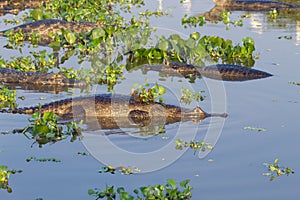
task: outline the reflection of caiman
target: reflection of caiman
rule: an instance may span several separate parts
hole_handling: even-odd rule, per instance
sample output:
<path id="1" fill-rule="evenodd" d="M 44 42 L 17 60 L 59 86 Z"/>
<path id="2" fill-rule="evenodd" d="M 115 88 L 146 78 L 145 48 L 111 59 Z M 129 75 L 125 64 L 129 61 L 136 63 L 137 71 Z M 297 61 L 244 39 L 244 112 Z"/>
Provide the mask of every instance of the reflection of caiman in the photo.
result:
<path id="1" fill-rule="evenodd" d="M 70 86 L 74 86 L 78 87 L 87 85 L 85 81 L 69 79 L 64 76 L 64 75 L 58 73 L 34 72 L 22 72 L 17 70 L 4 68 L 0 68 L 0 82 L 10 83 L 25 84 L 47 85 Z"/>
<path id="2" fill-rule="evenodd" d="M 258 70 L 240 66 L 227 64 L 218 64 L 210 66 L 205 67 L 201 67 L 182 63 L 175 62 L 171 62 L 167 64 L 155 65 L 145 65 L 143 68 L 144 71 L 160 71 L 161 75 L 168 76 L 175 76 L 188 77 L 188 78 L 192 77 L 194 78 L 203 76 L 214 79 L 226 81 L 243 81 L 255 79 L 265 78 L 273 75 L 269 74 L 269 73 Z"/>
<path id="3" fill-rule="evenodd" d="M 19 108 L 10 110 L 0 110 L 3 113 L 8 113 L 31 114 L 38 111 L 39 109 L 43 112 L 51 111 L 59 116 L 64 120 L 73 119 L 84 119 L 89 118 L 100 119 L 99 124 L 106 126 L 101 128 L 117 127 L 116 126 L 122 127 L 123 123 L 131 124 L 146 125 L 150 123 L 161 122 L 165 122 L 165 124 L 174 123 L 182 121 L 200 121 L 207 117 L 215 116 L 226 117 L 228 114 L 209 114 L 204 112 L 199 106 L 192 110 L 172 105 L 155 102 L 145 103 L 135 100 L 134 97 L 122 95 L 101 94 L 93 96 L 71 98 L 49 103 L 39 107 Z"/>
<path id="4" fill-rule="evenodd" d="M 5 32 L 10 31 L 14 33 L 21 32 L 26 35 L 25 39 L 27 40 L 29 35 L 35 32 L 38 35 L 40 39 L 39 43 L 43 45 L 48 44 L 53 41 L 53 37 L 54 37 L 56 33 L 61 34 L 63 28 L 65 30 L 69 30 L 76 33 L 84 32 L 88 32 L 92 30 L 93 28 L 98 27 L 102 27 L 103 25 L 99 23 L 89 22 L 68 22 L 63 20 L 53 19 L 49 19 L 45 20 L 40 20 L 33 22 L 26 23 L 15 27 L 11 29 L 0 31 L 0 36 L 5 36 Z M 51 38 L 50 33 L 54 33 L 52 37 Z"/>

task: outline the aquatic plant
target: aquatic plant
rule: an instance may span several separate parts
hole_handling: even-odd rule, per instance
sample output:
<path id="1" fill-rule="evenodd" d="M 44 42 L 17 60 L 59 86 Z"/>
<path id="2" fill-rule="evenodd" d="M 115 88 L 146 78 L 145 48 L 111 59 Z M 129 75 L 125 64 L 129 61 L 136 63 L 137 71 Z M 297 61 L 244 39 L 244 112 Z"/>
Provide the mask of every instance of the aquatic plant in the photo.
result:
<path id="1" fill-rule="evenodd" d="M 155 46 L 150 47 L 146 48 L 140 48 L 131 50 L 131 53 L 135 56 L 133 57 L 139 59 L 158 60 L 162 61 L 165 60 L 185 62 L 202 66 L 203 60 L 208 59 L 213 59 L 213 61 L 231 64 L 239 64 L 249 66 L 253 66 L 254 62 L 253 55 L 255 48 L 253 39 L 249 37 L 245 37 L 242 41 L 242 45 L 233 45 L 232 40 L 226 40 L 218 36 L 207 36 L 205 35 L 201 37 L 199 32 L 195 32 L 190 34 L 189 38 L 184 39 L 177 34 L 173 34 L 166 38 L 163 35 L 159 38 Z"/>
<path id="2" fill-rule="evenodd" d="M 2 165 L 0 165 L 0 189 L 4 189 L 9 193 L 13 192 L 12 191 L 12 189 L 9 185 L 9 178 L 11 174 L 20 173 L 23 171 L 21 170 L 8 170 L 8 166 Z"/>
<path id="3" fill-rule="evenodd" d="M 210 144 L 206 143 L 202 141 L 203 142 L 195 141 L 189 141 L 191 142 L 184 141 L 180 139 L 177 139 L 176 141 L 176 145 L 175 149 L 178 150 L 182 150 L 184 148 L 188 148 L 188 147 L 194 150 L 194 154 L 196 154 L 197 150 L 204 151 L 208 150 L 212 150 L 213 148 L 214 147 Z"/>
<path id="4" fill-rule="evenodd" d="M 138 172 L 141 170 L 136 167 L 133 168 L 121 166 L 117 167 L 107 166 L 103 166 L 105 167 L 101 167 L 103 168 L 97 172 L 102 173 L 108 173 L 115 174 L 118 170 L 121 174 L 130 175 L 128 174 L 133 174 L 134 172 Z"/>
<path id="5" fill-rule="evenodd" d="M 292 168 L 281 166 L 279 164 L 279 160 L 280 159 L 276 158 L 273 163 L 269 164 L 270 163 L 263 163 L 264 166 L 267 167 L 267 168 L 269 172 L 265 173 L 262 174 L 271 178 L 268 180 L 272 181 L 277 177 L 281 176 L 282 175 L 288 175 L 296 173 L 291 169 Z"/>
<path id="6" fill-rule="evenodd" d="M 107 200 L 120 199 L 124 200 L 128 200 L 157 199 L 180 200 L 186 200 L 191 199 L 192 195 L 191 191 L 193 188 L 189 184 L 189 180 L 185 180 L 180 182 L 179 184 L 181 188 L 178 187 L 176 181 L 172 179 L 168 179 L 166 184 L 164 185 L 157 184 L 153 186 L 140 187 L 140 188 L 134 190 L 133 192 L 135 196 L 133 196 L 127 192 L 125 190 L 123 187 L 118 187 L 115 192 L 114 186 L 106 186 L 106 189 L 102 190 L 98 189 L 89 189 L 87 193 L 91 196 L 96 197 L 96 199 L 102 199 L 106 198 Z"/>
<path id="7" fill-rule="evenodd" d="M 136 100 L 147 103 L 151 102 L 155 102 L 158 97 L 166 93 L 166 88 L 163 86 L 157 84 L 157 83 L 152 86 L 153 87 L 148 87 L 151 85 L 148 83 L 148 79 L 146 79 L 146 83 L 144 85 L 140 85 L 136 83 L 134 84 L 132 89 L 131 90 L 131 94 L 135 99 Z M 159 102 L 163 102 L 164 101 L 162 97 L 161 96 L 158 100 Z"/>
<path id="8" fill-rule="evenodd" d="M 26 162 L 36 161 L 41 162 L 53 162 L 58 163 L 56 162 L 61 162 L 61 160 L 54 158 L 40 158 L 32 157 L 28 157 L 27 159 L 26 157 Z"/>
<path id="9" fill-rule="evenodd" d="M 81 129 L 78 124 L 73 121 L 64 126 L 58 123 L 58 121 L 59 117 L 55 114 L 52 112 L 47 112 L 43 113 L 39 111 L 32 114 L 31 119 L 29 119 L 30 124 L 23 130 L 23 134 L 28 138 L 30 138 L 26 134 L 27 132 L 31 134 L 31 138 L 34 139 L 39 145 L 39 147 L 42 147 L 42 145 L 52 142 L 53 143 L 67 138 L 67 136 L 72 135 L 71 141 L 75 141 L 77 137 L 77 136 L 81 134 Z"/>
<path id="10" fill-rule="evenodd" d="M 202 26 L 206 23 L 205 21 L 205 17 L 203 16 L 189 16 L 186 14 L 185 14 L 181 21 L 182 25 L 184 25 L 184 28 L 193 27 Z"/>
<path id="11" fill-rule="evenodd" d="M 244 130 L 255 130 L 261 132 L 259 131 L 263 131 L 263 132 L 267 130 L 265 128 L 257 127 L 250 126 L 246 126 L 245 125 Z"/>
<path id="12" fill-rule="evenodd" d="M 11 90 L 9 89 L 5 86 L 1 84 L 0 85 L 0 108 L 8 108 L 12 109 L 17 107 L 16 98 L 16 90 Z"/>
<path id="13" fill-rule="evenodd" d="M 180 99 L 181 104 L 183 101 L 185 104 L 189 104 L 194 100 L 198 102 L 203 101 L 206 97 L 206 96 L 202 94 L 206 92 L 203 90 L 198 91 L 200 92 L 193 92 L 191 89 L 187 88 L 181 88 L 180 90 L 181 94 Z"/>

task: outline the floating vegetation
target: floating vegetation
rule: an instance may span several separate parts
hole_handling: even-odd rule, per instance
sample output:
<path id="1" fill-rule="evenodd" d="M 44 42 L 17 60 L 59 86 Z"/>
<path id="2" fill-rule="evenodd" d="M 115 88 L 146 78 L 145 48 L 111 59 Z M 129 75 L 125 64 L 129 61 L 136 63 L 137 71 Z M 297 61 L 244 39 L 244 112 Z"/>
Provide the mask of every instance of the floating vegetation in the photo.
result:
<path id="1" fill-rule="evenodd" d="M 250 126 L 246 126 L 245 125 L 244 130 L 249 130 L 260 131 L 258 132 L 262 131 L 263 132 L 267 130 L 265 128 L 255 127 Z"/>
<path id="2" fill-rule="evenodd" d="M 115 168 L 111 166 L 104 166 L 106 167 L 102 167 L 102 169 L 97 172 L 102 173 L 109 173 L 114 174 L 118 171 L 122 173 L 120 174 L 124 174 L 126 175 L 133 174 L 135 172 L 140 172 L 140 169 L 136 167 L 132 168 L 122 167 L 124 166 L 116 167 Z"/>
<path id="3" fill-rule="evenodd" d="M 290 40 L 294 37 L 290 35 L 289 36 L 287 35 L 285 36 L 279 36 L 278 39 L 283 39 Z"/>
<path id="4" fill-rule="evenodd" d="M 241 26 L 239 27 L 243 26 L 243 21 L 242 19 L 234 21 L 233 22 L 230 18 L 231 12 L 225 11 L 224 11 L 220 13 L 221 20 L 226 26 L 227 24 L 226 28 L 227 30 L 229 29 L 229 25 L 232 24 L 235 26 Z"/>
<path id="5" fill-rule="evenodd" d="M 290 84 L 296 85 L 300 86 L 300 82 L 287 82 Z"/>
<path id="6" fill-rule="evenodd" d="M 193 188 L 189 184 L 189 180 L 184 180 L 179 183 L 180 187 L 177 186 L 177 182 L 172 179 L 168 179 L 166 184 L 164 185 L 157 184 L 153 186 L 141 187 L 133 190 L 134 196 L 130 195 L 123 187 L 118 187 L 115 192 L 114 186 L 106 186 L 106 190 L 94 189 L 89 189 L 88 192 L 89 195 L 94 197 L 97 199 L 101 199 L 105 198 L 109 200 L 119 199 L 126 200 L 156 199 L 180 200 L 186 200 L 191 199 L 192 195 L 191 191 Z"/>
<path id="7" fill-rule="evenodd" d="M 61 160 L 54 158 L 40 158 L 32 157 L 28 157 L 27 159 L 26 157 L 26 162 L 36 161 L 41 162 L 53 162 L 58 163 L 56 162 L 61 162 Z"/>
<path id="8" fill-rule="evenodd" d="M 253 66 L 254 62 L 253 56 L 253 52 L 255 49 L 254 45 L 254 41 L 252 38 L 248 37 L 243 38 L 242 45 L 233 45 L 232 40 L 226 40 L 218 36 L 207 36 L 205 35 L 201 37 L 199 32 L 190 33 L 190 37 L 186 39 L 181 38 L 178 34 L 173 34 L 166 38 L 163 36 L 160 37 L 155 46 L 147 48 L 140 48 L 131 50 L 131 53 L 135 56 L 133 57 L 138 59 L 159 60 L 161 61 L 166 60 L 200 64 L 206 59 L 212 58 L 215 62 L 219 62 L 231 64 L 240 64 L 248 66 Z"/>
<path id="9" fill-rule="evenodd" d="M 0 189 L 4 189 L 5 190 L 9 193 L 13 192 L 12 191 L 12 189 L 9 185 L 9 179 L 11 174 L 20 173 L 23 171 L 21 170 L 8 170 L 8 167 L 4 165 L 0 165 Z"/>
<path id="10" fill-rule="evenodd" d="M 118 82 L 120 80 L 123 78 L 123 69 L 126 67 L 123 65 L 119 65 L 115 63 L 112 63 L 106 67 L 102 72 L 101 70 L 99 77 L 98 82 L 101 86 L 103 84 L 107 85 L 108 91 L 108 92 L 113 90 L 113 88 Z"/>
<path id="11" fill-rule="evenodd" d="M 274 21 L 272 22 L 276 22 L 278 15 L 278 13 L 275 7 L 273 10 L 269 11 L 268 19 Z"/>
<path id="12" fill-rule="evenodd" d="M 272 164 L 267 163 L 263 163 L 263 165 L 267 167 L 269 171 L 270 172 L 264 173 L 263 174 L 264 176 L 268 176 L 271 178 L 268 180 L 272 181 L 277 177 L 281 176 L 282 175 L 288 175 L 296 173 L 292 170 L 292 169 L 288 167 L 284 167 L 279 165 L 279 160 L 277 157 Z"/>
<path id="13" fill-rule="evenodd" d="M 48 72 L 50 68 L 51 69 L 55 68 L 57 65 L 57 58 L 56 58 L 54 53 L 49 54 L 46 50 L 41 51 L 37 52 L 32 51 L 30 52 L 31 56 L 11 57 L 11 60 L 8 60 L 0 59 L 0 67 L 14 69 L 25 72 L 37 72 L 35 71 L 44 72 Z"/>
<path id="14" fill-rule="evenodd" d="M 148 82 L 150 80 L 146 79 L 146 83 L 143 86 L 136 83 L 134 84 L 132 89 L 131 92 L 133 94 L 131 94 L 135 99 L 136 100 L 143 102 L 149 103 L 151 102 L 155 102 L 158 97 L 166 93 L 166 88 L 163 86 L 156 84 L 158 83 L 154 84 L 151 88 L 150 85 Z M 162 97 L 161 96 L 158 100 L 159 102 L 163 102 L 164 101 Z M 150 88 L 147 89 L 147 87 L 150 87 Z"/>
<path id="15" fill-rule="evenodd" d="M 88 156 L 91 154 L 87 152 L 77 152 L 77 155 Z"/>
<path id="16" fill-rule="evenodd" d="M 0 84 L 0 108 L 7 108 L 12 109 L 17 107 L 16 98 L 16 90 L 10 90 L 6 87 L 4 85 Z"/>
<path id="17" fill-rule="evenodd" d="M 197 150 L 201 151 L 212 150 L 213 148 L 214 147 L 210 144 L 206 143 L 202 141 L 203 142 L 193 141 L 187 142 L 180 139 L 177 139 L 176 141 L 176 145 L 175 149 L 178 150 L 182 150 L 184 148 L 188 148 L 188 147 L 194 150 L 194 154 L 196 154 Z"/>
<path id="18" fill-rule="evenodd" d="M 31 119 L 29 119 L 30 123 L 23 131 L 24 135 L 28 138 L 31 138 L 35 140 L 39 145 L 39 147 L 50 142 L 53 143 L 67 138 L 67 136 L 72 135 L 71 142 L 75 141 L 77 138 L 77 136 L 81 135 L 81 129 L 77 123 L 73 121 L 64 126 L 58 123 L 58 119 L 59 117 L 55 114 L 51 112 L 48 112 L 42 113 L 39 111 L 32 114 Z M 28 137 L 26 134 L 27 132 L 31 134 L 31 137 Z"/>
<path id="19" fill-rule="evenodd" d="M 180 89 L 181 95 L 180 100 L 181 104 L 183 101 L 185 104 L 189 104 L 194 100 L 198 102 L 203 101 L 206 97 L 206 96 L 202 94 L 206 92 L 203 90 L 198 91 L 200 92 L 193 92 L 191 89 L 187 88 L 182 88 Z"/>
<path id="20" fill-rule="evenodd" d="M 205 22 L 205 17 L 203 16 L 189 16 L 186 14 L 185 14 L 181 21 L 182 25 L 184 25 L 184 29 L 185 28 L 191 27 L 204 26 Z"/>

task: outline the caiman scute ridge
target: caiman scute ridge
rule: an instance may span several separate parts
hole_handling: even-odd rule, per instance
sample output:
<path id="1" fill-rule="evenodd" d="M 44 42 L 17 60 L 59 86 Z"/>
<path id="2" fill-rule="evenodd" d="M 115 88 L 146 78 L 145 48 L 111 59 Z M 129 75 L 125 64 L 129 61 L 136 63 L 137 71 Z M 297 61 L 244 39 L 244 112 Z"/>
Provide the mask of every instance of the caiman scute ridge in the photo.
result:
<path id="1" fill-rule="evenodd" d="M 31 114 L 40 110 L 43 113 L 48 111 L 56 114 L 62 118 L 60 119 L 84 118 L 88 117 L 107 118 L 130 118 L 134 122 L 152 119 L 156 120 L 160 120 L 164 119 L 166 123 L 173 123 L 181 121 L 200 121 L 204 118 L 214 116 L 227 117 L 227 114 L 209 114 L 203 111 L 199 106 L 194 109 L 188 109 L 173 105 L 163 103 L 155 102 L 146 103 L 135 100 L 132 96 L 109 94 L 98 94 L 98 95 L 82 97 L 76 97 L 53 102 L 39 106 L 21 108 L 11 109 L 13 110 L 5 109 L 0 110 L 3 113 L 26 114 Z"/>
<path id="2" fill-rule="evenodd" d="M 83 80 L 79 80 L 69 79 L 67 78 L 63 75 L 59 73 L 34 72 L 23 72 L 18 70 L 6 68 L 1 68 L 0 66 L 0 82 L 11 83 L 25 84 L 46 85 L 70 86 L 74 86 L 78 87 L 87 85 L 85 84 L 87 83 Z"/>

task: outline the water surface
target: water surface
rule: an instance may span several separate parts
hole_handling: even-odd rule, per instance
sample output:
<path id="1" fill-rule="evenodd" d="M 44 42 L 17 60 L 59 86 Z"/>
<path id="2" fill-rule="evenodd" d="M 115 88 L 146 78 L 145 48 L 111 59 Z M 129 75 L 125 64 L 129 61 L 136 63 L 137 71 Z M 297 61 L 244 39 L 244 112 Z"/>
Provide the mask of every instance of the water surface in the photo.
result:
<path id="1" fill-rule="evenodd" d="M 231 26 L 229 31 L 222 23 L 216 24 L 207 23 L 204 27 L 185 29 L 181 26 L 181 19 L 185 13 L 195 15 L 206 12 L 215 5 L 210 1 L 187 1 L 183 4 L 169 0 L 148 2 L 147 8 L 151 9 L 160 8 L 164 9 L 172 8 L 172 17 L 153 19 L 152 25 L 159 27 L 161 32 L 169 33 L 178 32 L 187 35 L 194 31 L 198 31 L 203 35 L 216 35 L 232 40 L 236 43 L 241 43 L 243 37 L 248 36 L 252 37 L 255 42 L 256 53 L 259 57 L 255 62 L 254 68 L 274 74 L 272 78 L 242 82 L 224 82 L 225 95 L 219 95 L 222 101 L 216 104 L 223 105 L 226 100 L 224 109 L 229 115 L 225 122 L 213 151 L 200 160 L 191 149 L 181 153 L 175 152 L 174 139 L 179 138 L 186 140 L 195 139 L 201 141 L 207 136 L 207 129 L 222 126 L 223 122 L 216 119 L 206 119 L 200 124 L 190 122 L 166 126 L 166 134 L 143 137 L 136 134 L 138 130 L 122 130 L 132 135 L 116 135 L 105 136 L 99 131 L 84 132 L 82 141 L 71 142 L 67 139 L 52 145 L 46 145 L 40 148 L 21 134 L 1 135 L 0 146 L 2 153 L 0 154 L 1 162 L 11 168 L 22 169 L 24 173 L 12 175 L 9 181 L 13 190 L 13 194 L 8 194 L 4 191 L 0 191 L 0 199 L 35 199 L 39 197 L 46 199 L 93 199 L 86 194 L 88 189 L 97 187 L 104 189 L 106 185 L 123 186 L 130 191 L 137 187 L 164 183 L 169 177 L 178 181 L 189 179 L 192 187 L 193 199 L 284 199 L 296 199 L 300 196 L 299 185 L 300 178 L 298 173 L 300 162 L 297 155 L 299 150 L 300 87 L 288 83 L 292 81 L 299 82 L 300 26 L 299 21 L 286 19 L 279 19 L 286 22 L 286 27 L 276 26 L 276 22 L 268 23 L 267 18 L 267 13 L 250 13 L 250 18 L 243 19 L 244 26 L 240 27 Z M 166 101 L 172 104 L 179 104 L 177 99 L 179 90 L 182 85 L 190 87 L 196 90 L 206 89 L 207 100 L 200 103 L 202 108 L 208 112 L 212 109 L 211 99 L 217 96 L 212 86 L 221 82 L 202 79 L 197 81 L 193 84 L 182 78 L 168 78 L 158 83 L 165 85 L 169 90 Z M 148 155 L 153 153 L 154 157 L 149 157 L 148 164 L 153 165 L 152 171 L 135 175 L 124 175 L 98 174 L 98 170 L 108 162 L 139 168 L 143 172 L 142 161 L 147 162 Z M 42 93 L 17 89 L 18 95 L 25 96 L 26 101 L 19 101 L 20 106 L 34 105 L 40 102 L 48 102 L 54 99 L 61 99 L 69 96 L 69 92 L 63 92 L 58 94 Z M 293 175 L 279 177 L 270 182 L 268 177 L 261 175 L 268 170 L 262 165 L 265 161 L 271 163 L 276 158 L 280 158 L 281 165 L 291 167 L 297 172 Z M 158 73 L 152 72 L 145 75 L 140 70 L 125 73 L 126 78 L 121 85 L 116 85 L 116 92 L 125 93 L 124 88 L 131 88 L 133 82 L 143 82 L 148 76 L 153 84 L 159 79 Z M 0 131 L 8 131 L 14 128 L 22 128 L 28 124 L 28 116 L 20 115 L 0 114 Z M 59 163 L 52 163 L 26 162 L 25 159 L 32 156 L 39 158 L 46 157 L 53 157 L 63 161 Z M 96 156 L 79 156 L 76 152 L 85 152 L 89 150 L 94 153 L 92 145 L 96 145 Z M 245 126 L 259 127 L 266 128 L 263 132 L 244 130 Z M 238 11 L 232 13 L 231 18 L 236 19 L 246 12 Z M 140 159 L 127 160 L 123 155 L 135 155 L 139 155 Z M 11 56 L 11 51 L 1 49 L 1 53 L 5 58 Z M 97 86 L 95 92 L 105 92 L 105 87 Z M 291 40 L 277 38 L 282 36 L 292 36 Z M 1 37 L 1 44 L 5 43 L 5 39 Z M 47 97 L 41 101 L 39 97 Z M 120 150 L 114 152 L 115 147 Z M 141 160 L 143 155 L 146 161 Z"/>

